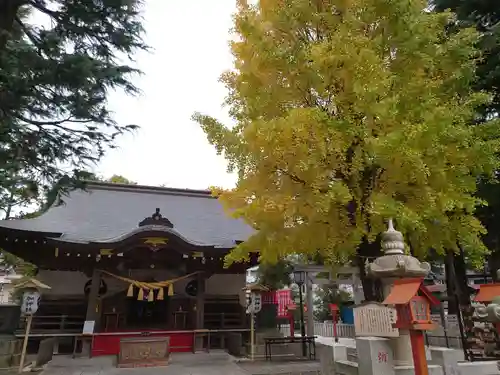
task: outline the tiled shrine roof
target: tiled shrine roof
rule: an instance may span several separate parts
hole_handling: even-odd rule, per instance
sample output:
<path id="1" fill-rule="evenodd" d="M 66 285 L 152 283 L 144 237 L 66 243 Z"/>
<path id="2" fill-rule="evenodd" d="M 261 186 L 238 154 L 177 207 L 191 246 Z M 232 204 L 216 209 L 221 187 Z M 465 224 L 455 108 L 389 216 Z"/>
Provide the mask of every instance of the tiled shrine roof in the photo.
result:
<path id="1" fill-rule="evenodd" d="M 134 234 L 147 231 L 156 231 L 174 234 L 186 241 L 195 245 L 203 245 L 224 248 L 232 248 L 240 241 L 244 241 L 253 233 L 253 229 L 241 220 L 232 218 L 225 213 L 221 204 L 211 194 L 208 190 L 194 190 L 91 182 L 82 190 L 74 190 L 62 198 L 63 203 L 52 207 L 39 217 L 31 219 L 9 220 L 0 220 L 0 229 L 15 231 L 19 235 L 30 232 L 46 233 L 48 237 L 56 238 L 60 241 L 82 243 L 94 242 L 105 243 L 117 242 Z M 151 220 L 152 215 L 158 207 L 164 222 L 156 222 Z"/>

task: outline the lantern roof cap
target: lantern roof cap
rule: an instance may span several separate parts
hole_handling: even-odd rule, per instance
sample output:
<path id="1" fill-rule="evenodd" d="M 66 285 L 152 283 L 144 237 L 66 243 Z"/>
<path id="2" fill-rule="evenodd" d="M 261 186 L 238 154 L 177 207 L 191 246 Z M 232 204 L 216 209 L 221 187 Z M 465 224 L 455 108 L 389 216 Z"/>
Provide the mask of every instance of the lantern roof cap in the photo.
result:
<path id="1" fill-rule="evenodd" d="M 383 302 L 384 305 L 403 305 L 409 303 L 412 298 L 416 296 L 419 291 L 428 301 L 433 305 L 438 305 L 439 301 L 423 284 L 423 278 L 406 278 L 404 279 L 399 279 L 395 280 L 394 285 L 391 291 L 388 295 Z"/>
<path id="2" fill-rule="evenodd" d="M 495 298 L 500 296 L 500 284 L 498 283 L 494 283 L 492 284 L 483 284 L 479 285 L 479 291 L 476 295 L 474 299 L 475 302 L 492 302 L 494 298 Z"/>
<path id="3" fill-rule="evenodd" d="M 34 278 L 32 278 L 27 277 L 19 280 L 13 285 L 14 289 L 19 290 L 19 289 L 23 289 L 34 288 L 40 290 L 46 290 L 51 289 L 51 287 L 45 284 Z"/>
<path id="4" fill-rule="evenodd" d="M 366 265 L 367 274 L 372 277 L 379 278 L 406 277 L 423 277 L 427 275 L 431 269 L 429 263 L 425 262 L 421 262 L 416 258 L 410 255 L 404 253 L 405 246 L 403 236 L 401 232 L 395 230 L 392 219 L 390 219 L 388 225 L 388 230 L 382 233 L 381 246 L 385 254 L 377 258 L 373 262 Z"/>

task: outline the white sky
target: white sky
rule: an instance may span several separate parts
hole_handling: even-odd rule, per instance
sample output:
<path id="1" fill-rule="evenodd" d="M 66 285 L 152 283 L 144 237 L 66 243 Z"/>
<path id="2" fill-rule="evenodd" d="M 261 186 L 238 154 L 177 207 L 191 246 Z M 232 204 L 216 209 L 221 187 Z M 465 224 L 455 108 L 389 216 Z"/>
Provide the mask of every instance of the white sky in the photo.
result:
<path id="1" fill-rule="evenodd" d="M 141 97 L 128 97 L 121 93 L 113 93 L 110 97 L 111 108 L 115 113 L 115 118 L 120 124 L 134 123 L 141 127 L 135 135 L 128 135 L 118 139 L 119 149 L 111 151 L 96 168 L 97 173 L 105 178 L 117 173 L 140 184 L 151 185 L 164 184 L 169 187 L 196 188 L 204 189 L 210 186 L 233 187 L 236 178 L 226 173 L 226 164 L 223 158 L 217 155 L 213 147 L 209 145 L 203 132 L 189 117 L 197 110 L 228 122 L 227 110 L 221 107 L 227 90 L 218 81 L 220 74 L 232 66 L 232 57 L 229 50 L 230 29 L 232 25 L 231 17 L 235 10 L 236 0 L 146 0 L 145 17 L 146 40 L 153 50 L 149 53 L 142 53 L 136 56 L 138 67 L 145 73 L 134 81 L 143 92 Z"/>

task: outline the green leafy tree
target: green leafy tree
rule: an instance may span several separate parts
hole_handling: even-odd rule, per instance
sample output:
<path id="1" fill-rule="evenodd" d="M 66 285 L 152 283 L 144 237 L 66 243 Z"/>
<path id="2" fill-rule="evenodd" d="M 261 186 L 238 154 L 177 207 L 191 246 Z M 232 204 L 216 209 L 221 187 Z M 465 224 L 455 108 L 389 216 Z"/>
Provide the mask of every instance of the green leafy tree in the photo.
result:
<path id="1" fill-rule="evenodd" d="M 100 160 L 107 149 L 115 147 L 116 136 L 134 129 L 136 125 L 123 125 L 115 122 L 108 107 L 108 93 L 115 90 L 122 90 L 128 94 L 136 94 L 138 90 L 131 81 L 133 75 L 140 72 L 130 64 L 134 53 L 147 48 L 142 39 L 141 0 L 118 1 L 114 0 L 91 1 L 41 0 L 22 1 L 0 1 L 0 172 L 0 190 L 5 188 L 5 173 L 9 179 L 21 169 L 41 195 L 57 181 L 74 181 L 82 177 L 81 171 Z M 45 18 L 44 24 L 33 24 L 33 19 Z"/>
<path id="2" fill-rule="evenodd" d="M 86 178 L 87 181 L 93 181 L 104 182 L 122 184 L 137 185 L 137 182 L 132 181 L 125 177 L 124 176 L 115 174 L 108 178 L 103 177 L 99 175 L 90 172 Z"/>
<path id="3" fill-rule="evenodd" d="M 475 195 L 477 177 L 492 174 L 499 164 L 496 157 L 498 126 L 493 122 L 469 126 L 476 116 L 476 109 L 490 100 L 488 95 L 472 91 L 479 35 L 474 29 L 464 28 L 451 35 L 445 30 L 453 14 L 427 12 L 427 2 L 418 0 L 289 1 L 267 0 L 251 5 L 242 0 L 238 4 L 234 27 L 238 37 L 232 44 L 235 66 L 221 78 L 229 90 L 227 102 L 236 126 L 226 126 L 215 119 L 201 114 L 194 115 L 218 152 L 224 154 L 231 170 L 238 172 L 239 180 L 236 188 L 228 190 L 216 189 L 215 193 L 233 215 L 244 219 L 259 230 L 232 252 L 227 261 L 240 260 L 257 248 L 265 260 L 275 261 L 295 252 L 313 254 L 318 251 L 330 262 L 344 263 L 359 247 L 373 242 L 386 227 L 386 220 L 393 217 L 415 255 L 425 258 L 430 248 L 442 254 L 446 249 L 464 248 L 477 262 L 487 251 L 481 239 L 484 229 L 474 214 L 475 207 L 482 202 Z"/>
<path id="4" fill-rule="evenodd" d="M 336 286 L 320 286 L 316 291 L 314 302 L 314 316 L 316 321 L 321 321 L 332 320 L 329 304 L 336 304 L 340 307 L 347 302 L 352 300 L 352 297 L 350 293 L 344 290 L 340 289 Z"/>
<path id="5" fill-rule="evenodd" d="M 13 217 L 18 210 L 27 208 L 30 205 L 36 203 L 36 199 L 38 195 L 36 185 L 28 178 L 26 178 L 20 174 L 17 174 L 13 176 L 4 176 L 3 183 L 3 189 L 0 189 L 0 208 L 4 213 L 3 219 L 9 219 Z"/>
<path id="6" fill-rule="evenodd" d="M 258 266 L 257 275 L 257 281 L 258 283 L 267 287 L 271 290 L 277 290 L 281 289 L 290 285 L 291 281 L 290 275 L 292 271 L 292 267 L 291 263 L 285 260 L 281 260 L 274 264 L 270 264 L 262 263 Z"/>
<path id="7" fill-rule="evenodd" d="M 137 185 L 137 183 L 126 178 L 126 177 L 119 175 L 114 175 L 109 178 L 110 179 L 104 180 L 107 182 L 121 184 L 133 185 Z"/>
<path id="8" fill-rule="evenodd" d="M 29 263 L 18 257 L 14 255 L 3 250 L 1 250 L 0 257 L 0 268 L 3 272 L 10 273 L 15 273 L 20 275 L 29 276 L 35 276 L 37 268 L 33 264 Z"/>

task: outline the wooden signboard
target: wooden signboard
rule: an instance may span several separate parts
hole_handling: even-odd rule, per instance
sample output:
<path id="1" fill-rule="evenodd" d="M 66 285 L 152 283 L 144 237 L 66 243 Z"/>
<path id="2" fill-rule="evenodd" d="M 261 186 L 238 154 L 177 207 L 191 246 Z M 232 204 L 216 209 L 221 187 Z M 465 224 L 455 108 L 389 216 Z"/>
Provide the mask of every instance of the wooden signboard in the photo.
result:
<path id="1" fill-rule="evenodd" d="M 354 308 L 354 317 L 355 333 L 356 337 L 366 336 L 381 337 L 398 337 L 399 333 L 398 329 L 392 327 L 396 320 L 396 311 L 394 308 L 385 306 L 375 302 L 369 302 Z"/>
<path id="2" fill-rule="evenodd" d="M 85 321 L 84 324 L 82 334 L 85 335 L 90 335 L 90 336 L 94 334 L 95 325 L 95 321 Z"/>
<path id="3" fill-rule="evenodd" d="M 124 338 L 120 340 L 120 350 L 118 358 L 118 368 L 124 368 L 146 367 L 161 366 L 166 366 L 169 362 L 169 337 L 156 337 L 148 338 L 135 337 L 131 338 Z"/>

